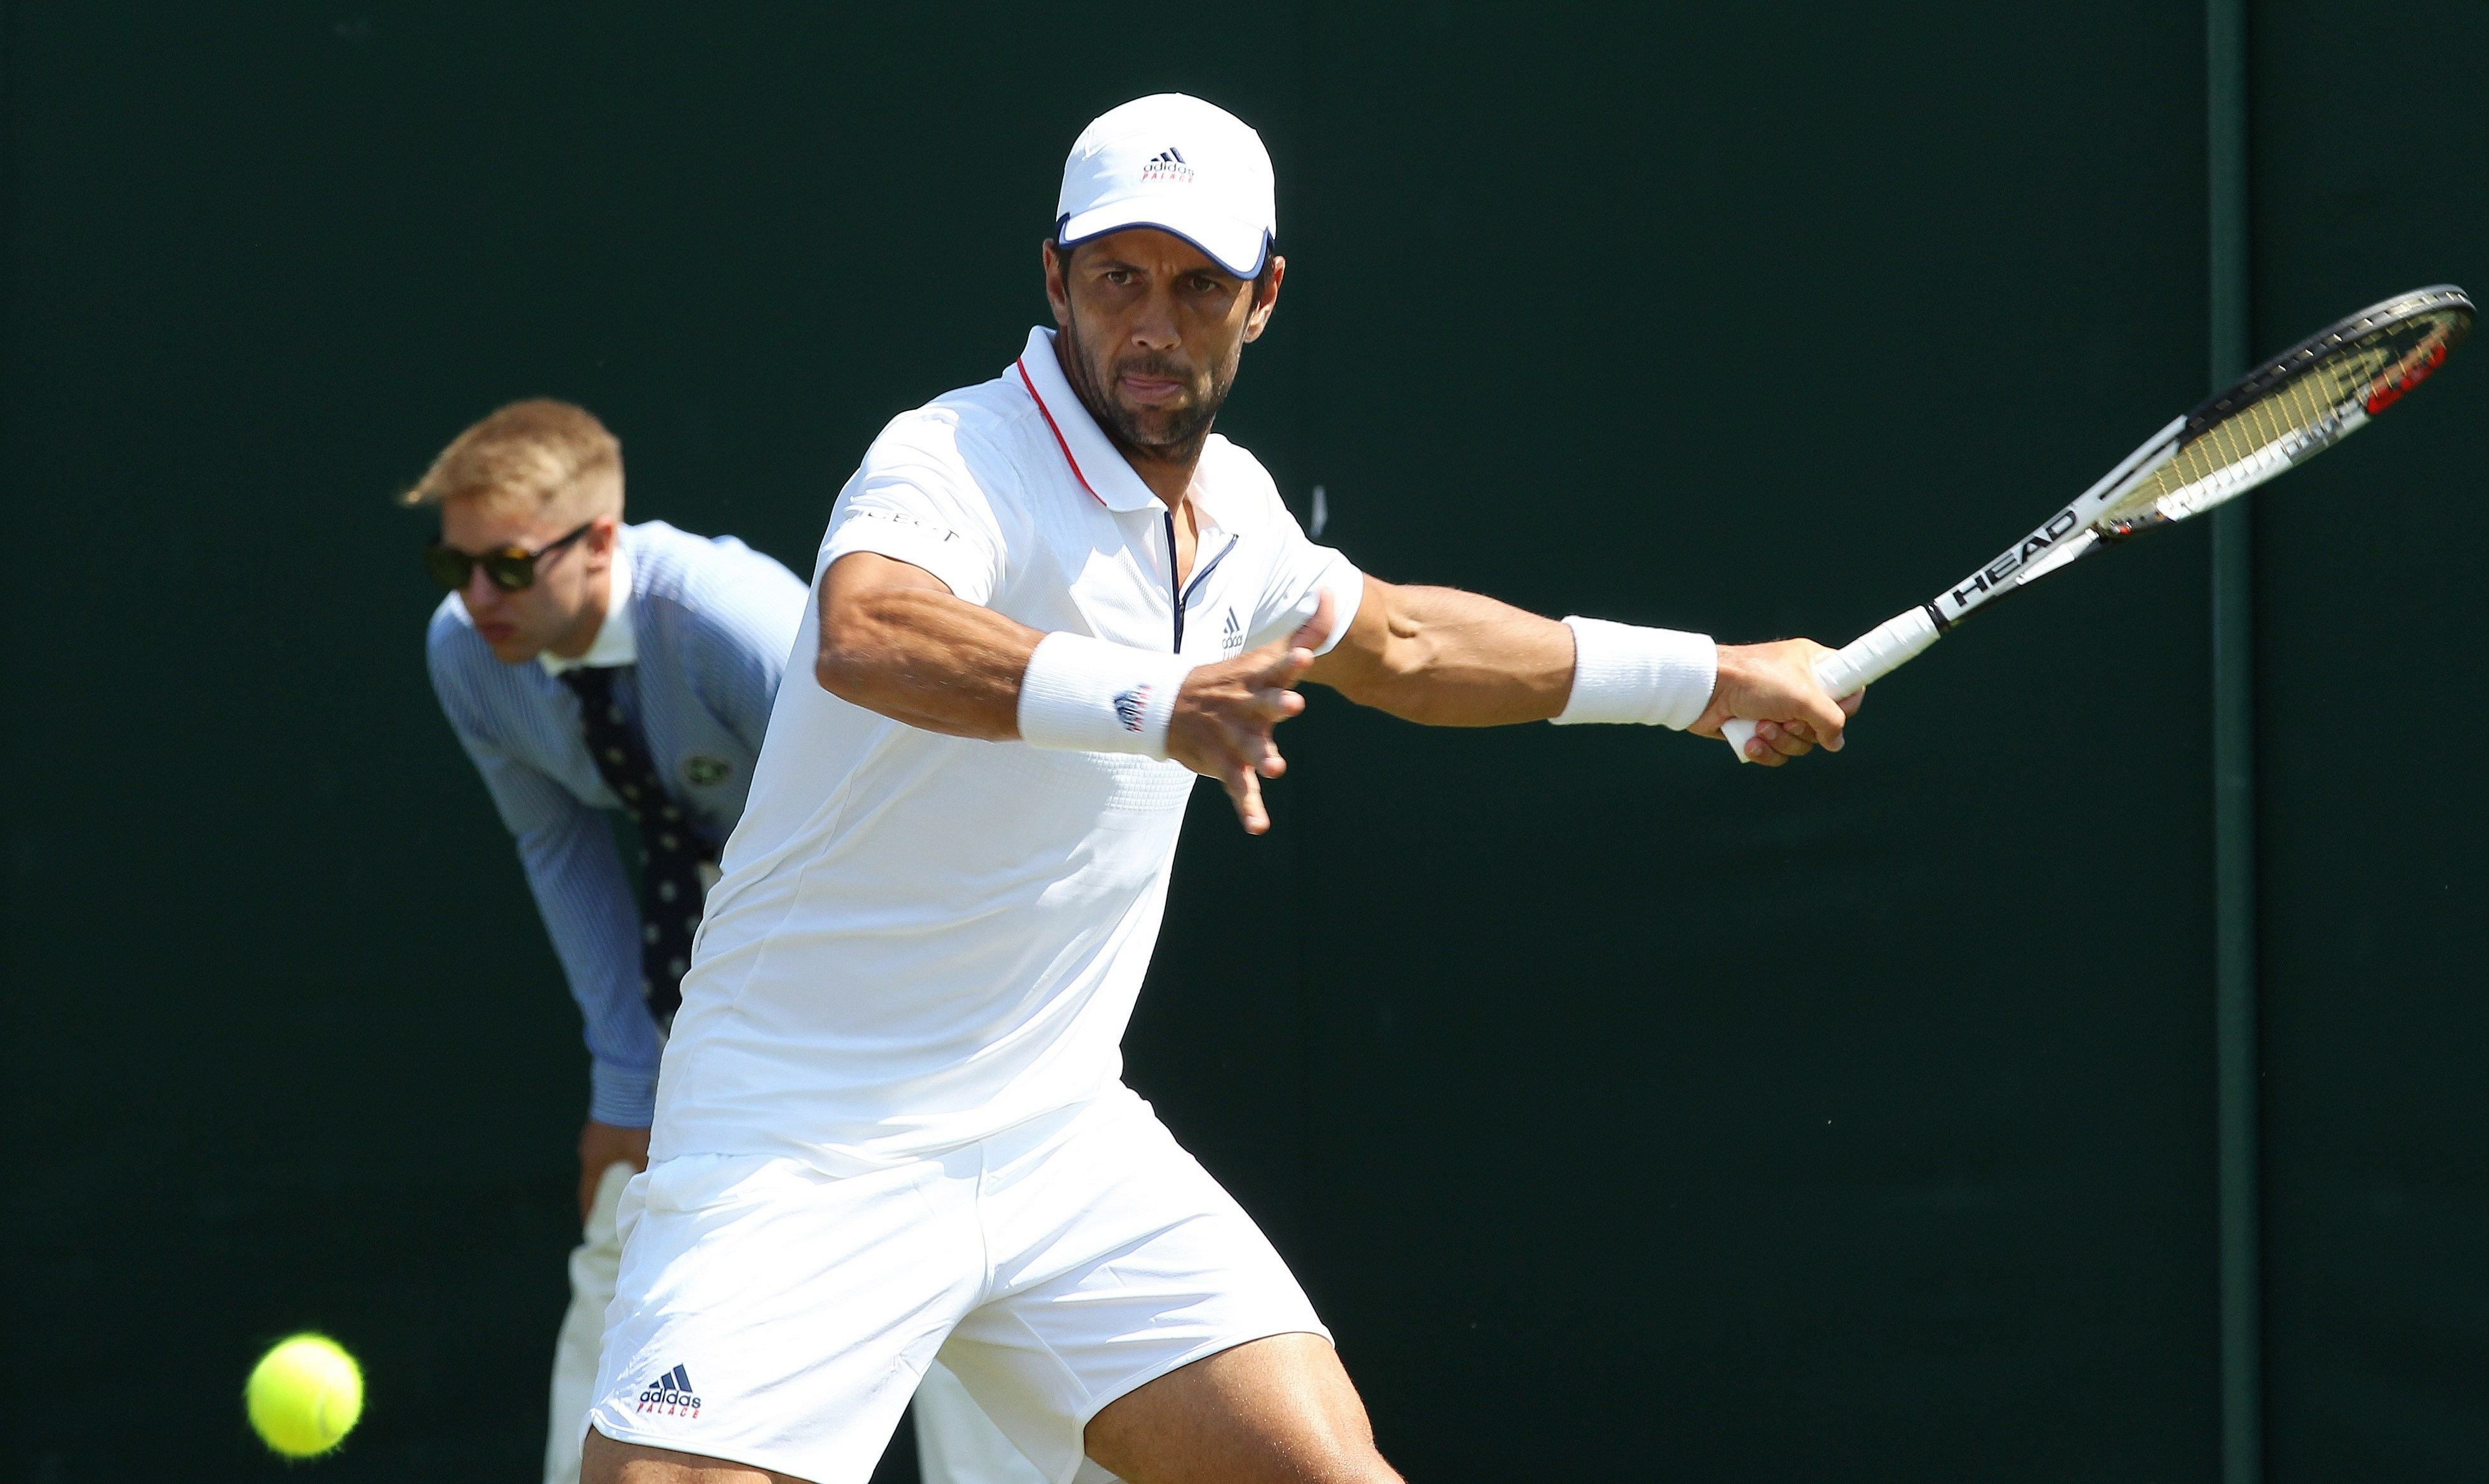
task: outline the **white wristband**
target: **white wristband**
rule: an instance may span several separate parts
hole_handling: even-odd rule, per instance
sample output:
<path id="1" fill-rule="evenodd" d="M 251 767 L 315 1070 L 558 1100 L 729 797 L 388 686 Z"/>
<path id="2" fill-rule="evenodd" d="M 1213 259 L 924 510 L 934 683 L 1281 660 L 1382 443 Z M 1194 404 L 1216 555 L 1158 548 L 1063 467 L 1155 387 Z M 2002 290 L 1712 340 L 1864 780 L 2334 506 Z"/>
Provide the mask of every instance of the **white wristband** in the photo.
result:
<path id="1" fill-rule="evenodd" d="M 1709 636 L 1573 616 L 1562 620 L 1574 633 L 1576 652 L 1572 689 L 1564 711 L 1553 719 L 1556 724 L 1612 723 L 1652 725 L 1681 729 L 1699 719 L 1709 703 L 1716 681 L 1717 649 Z"/>
<path id="2" fill-rule="evenodd" d="M 1181 658 L 1064 632 L 1049 633 L 1035 649 L 1022 677 L 1017 715 L 1020 738 L 1033 746 L 1064 750 L 1127 753 L 1165 758 L 1167 734 L 1177 695 L 1191 664 Z"/>

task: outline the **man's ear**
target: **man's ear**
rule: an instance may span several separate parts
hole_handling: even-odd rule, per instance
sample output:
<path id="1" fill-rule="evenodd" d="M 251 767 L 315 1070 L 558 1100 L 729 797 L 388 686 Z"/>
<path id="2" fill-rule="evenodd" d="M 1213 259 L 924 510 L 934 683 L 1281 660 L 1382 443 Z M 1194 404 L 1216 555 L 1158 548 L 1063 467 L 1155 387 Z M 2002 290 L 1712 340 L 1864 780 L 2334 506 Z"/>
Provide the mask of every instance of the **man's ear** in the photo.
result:
<path id="1" fill-rule="evenodd" d="M 1248 313 L 1244 338 L 1248 343 L 1259 338 L 1273 314 L 1285 270 L 1285 258 L 1274 254 L 1271 259 L 1267 274 L 1259 277 L 1253 283 L 1253 304 Z"/>
<path id="2" fill-rule="evenodd" d="M 618 543 L 619 516 L 608 513 L 595 517 L 581 543 L 591 559 L 591 569 L 600 569 L 611 564 L 612 556 Z"/>
<path id="3" fill-rule="evenodd" d="M 1041 243 L 1041 256 L 1046 293 L 1058 328 L 1068 328 L 1070 324 L 1069 288 L 1065 275 L 1069 266 L 1070 253 L 1060 250 L 1050 235 Z"/>

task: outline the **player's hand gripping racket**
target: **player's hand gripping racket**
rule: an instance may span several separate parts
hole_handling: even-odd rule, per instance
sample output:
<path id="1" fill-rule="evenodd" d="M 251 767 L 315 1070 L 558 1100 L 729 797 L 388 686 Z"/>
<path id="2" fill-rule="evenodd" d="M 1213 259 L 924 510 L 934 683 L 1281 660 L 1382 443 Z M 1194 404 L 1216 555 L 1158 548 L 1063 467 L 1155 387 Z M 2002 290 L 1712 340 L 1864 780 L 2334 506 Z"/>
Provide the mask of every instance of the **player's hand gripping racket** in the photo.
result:
<path id="1" fill-rule="evenodd" d="M 2475 307 L 2458 287 L 2440 285 L 2396 296 L 2342 320 L 2282 353 L 2160 431 L 2027 536 L 1935 599 L 1905 612 L 1816 664 L 1817 680 L 1834 698 L 1845 698 L 1901 667 L 1976 609 L 2112 545 L 2215 507 L 2312 457 L 2360 429 L 2432 374 L 2470 331 Z M 1742 761 L 1757 723 L 1734 718 L 1721 729 Z"/>

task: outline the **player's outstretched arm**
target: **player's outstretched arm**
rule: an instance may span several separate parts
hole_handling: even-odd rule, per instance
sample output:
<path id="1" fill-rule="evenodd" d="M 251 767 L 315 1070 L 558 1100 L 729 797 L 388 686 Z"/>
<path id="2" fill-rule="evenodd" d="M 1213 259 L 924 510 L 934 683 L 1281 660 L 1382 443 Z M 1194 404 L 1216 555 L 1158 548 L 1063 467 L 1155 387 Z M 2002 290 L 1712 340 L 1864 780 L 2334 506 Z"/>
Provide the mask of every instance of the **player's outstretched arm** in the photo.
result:
<path id="1" fill-rule="evenodd" d="M 1837 703 L 1816 685 L 1811 666 L 1823 647 L 1804 639 L 1756 645 L 1715 645 L 1696 636 L 1670 635 L 1666 644 L 1642 645 L 1635 637 L 1660 633 L 1583 620 L 1557 622 L 1483 596 L 1448 588 L 1388 585 L 1369 577 L 1357 614 L 1340 644 L 1313 664 L 1307 676 L 1359 702 L 1427 726 L 1496 726 L 1541 720 L 1650 722 L 1717 737 L 1721 723 L 1732 717 L 1770 719 L 1748 751 L 1759 760 L 1775 765 L 1821 744 L 1837 751 L 1850 704 Z"/>
<path id="2" fill-rule="evenodd" d="M 1369 576 L 1347 635 L 1312 667 L 1308 678 L 1337 690 L 1352 700 L 1425 726 L 1491 727 L 1552 719 L 1565 708 L 1575 661 L 1573 635 L 1564 625 L 1490 598 L 1452 588 L 1389 585 Z"/>
<path id="3" fill-rule="evenodd" d="M 908 725 L 950 735 L 1077 750 L 1130 752 L 1173 758 L 1225 785 L 1248 833 L 1269 828 L 1258 783 L 1285 771 L 1273 729 L 1304 706 L 1294 689 L 1333 622 L 1328 593 L 1296 636 L 1222 663 L 1190 667 L 1179 658 L 1070 634 L 1044 634 L 954 595 L 946 584 L 923 568 L 875 553 L 855 551 L 835 560 L 822 579 L 815 678 L 833 695 Z"/>

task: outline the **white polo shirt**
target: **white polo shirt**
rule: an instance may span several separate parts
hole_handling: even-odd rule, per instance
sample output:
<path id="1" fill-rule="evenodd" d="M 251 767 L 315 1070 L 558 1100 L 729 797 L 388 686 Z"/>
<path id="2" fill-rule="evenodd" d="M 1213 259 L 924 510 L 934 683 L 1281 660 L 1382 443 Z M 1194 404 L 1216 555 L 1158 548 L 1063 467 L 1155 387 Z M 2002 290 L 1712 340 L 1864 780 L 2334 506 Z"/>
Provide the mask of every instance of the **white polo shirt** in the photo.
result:
<path id="1" fill-rule="evenodd" d="M 1158 935 L 1180 822 L 1196 776 L 1175 761 L 959 739 L 910 728 L 831 696 L 813 679 L 820 572 L 841 556 L 869 550 L 926 568 L 962 597 L 1043 632 L 1067 631 L 1209 663 L 1285 637 L 1327 586 L 1342 632 L 1358 608 L 1363 578 L 1342 555 L 1308 541 L 1253 456 L 1214 434 L 1190 492 L 1201 523 L 1193 571 L 1175 583 L 1170 514 L 1094 423 L 1059 370 L 1049 330 L 1039 328 L 1006 373 L 892 420 L 837 499 L 814 576 L 814 596 L 703 923 L 661 1074 L 652 1154 L 789 1154 L 840 1174 L 954 1148 L 1112 1089 L 1121 1075 L 1120 1042 Z"/>

